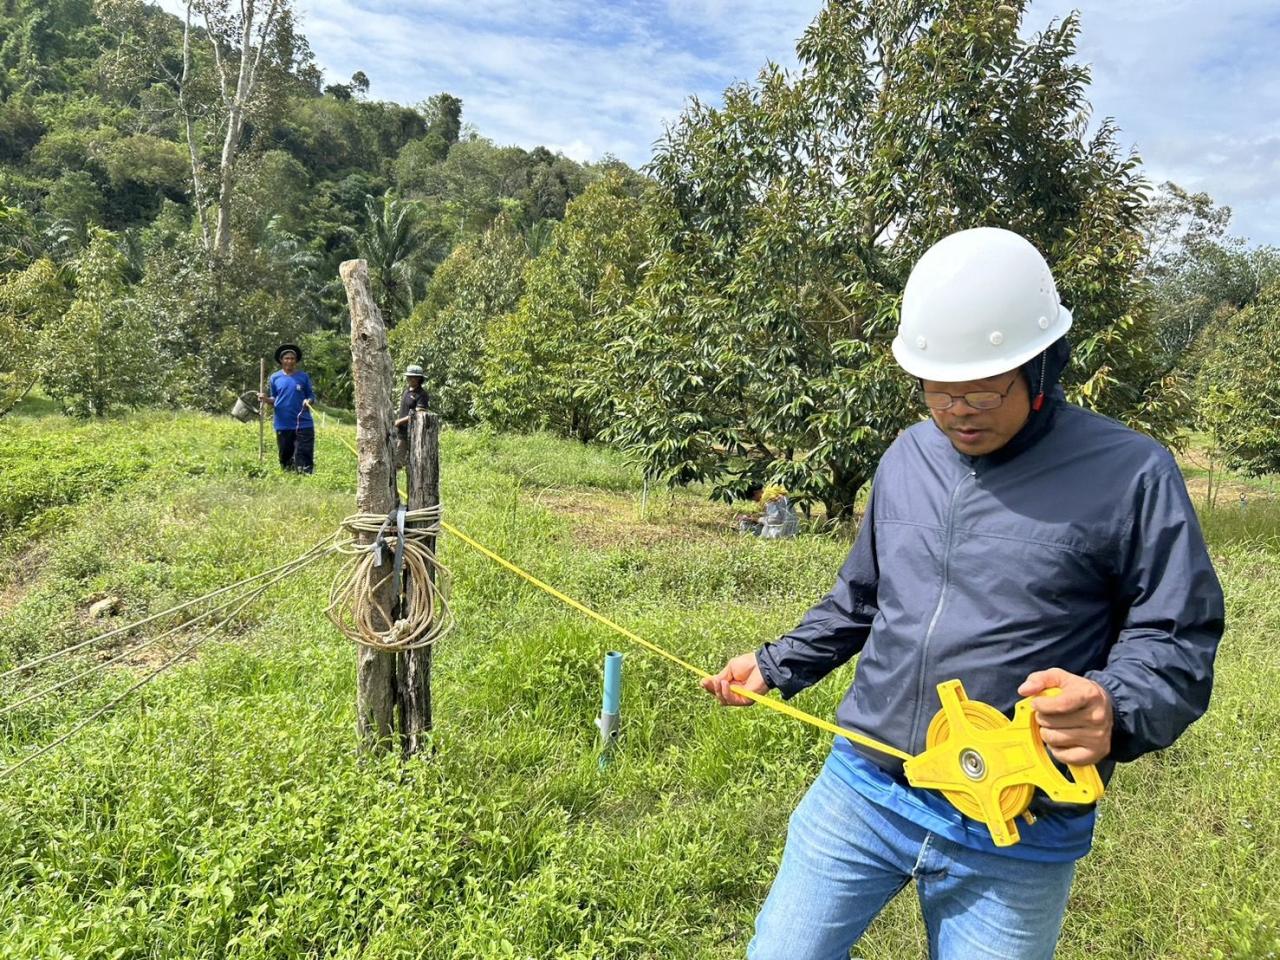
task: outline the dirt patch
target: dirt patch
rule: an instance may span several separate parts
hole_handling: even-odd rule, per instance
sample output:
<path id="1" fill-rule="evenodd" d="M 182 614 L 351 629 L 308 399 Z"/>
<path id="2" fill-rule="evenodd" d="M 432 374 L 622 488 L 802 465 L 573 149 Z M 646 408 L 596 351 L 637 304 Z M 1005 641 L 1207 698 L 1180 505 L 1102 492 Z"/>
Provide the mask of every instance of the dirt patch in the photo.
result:
<path id="1" fill-rule="evenodd" d="M 673 498 L 665 491 L 650 494 L 641 517 L 641 497 L 635 494 L 622 495 L 605 491 L 575 489 L 571 490 L 544 490 L 530 497 L 532 502 L 570 520 L 574 542 L 590 547 L 651 546 L 662 543 L 712 540 L 733 537 L 732 522 L 735 512 L 729 505 L 680 496 Z"/>
<path id="2" fill-rule="evenodd" d="M 141 649 L 117 663 L 116 669 L 128 669 L 144 674 L 162 666 L 192 642 L 190 639 L 179 637 L 171 637 Z M 181 659 L 185 661 L 195 660 L 203 647 L 199 647 Z M 112 656 L 118 656 L 122 651 L 112 651 Z"/>
<path id="3" fill-rule="evenodd" d="M 110 645 L 99 649 L 95 656 L 96 662 L 105 662 L 124 655 L 114 668 L 146 673 L 165 664 L 198 639 L 200 643 L 173 666 L 196 660 L 202 652 L 212 646 L 241 641 L 251 630 L 251 625 L 235 619 L 224 627 L 219 627 L 216 617 L 144 646 L 146 641 L 163 633 L 168 626 L 160 624 L 147 625 L 138 632 L 131 632 L 112 639 Z"/>
<path id="4" fill-rule="evenodd" d="M 16 607 L 26 593 L 25 587 L 15 584 L 7 584 L 0 588 L 0 616 L 5 616 Z"/>
<path id="5" fill-rule="evenodd" d="M 1193 449 L 1183 452 L 1179 457 L 1189 495 L 1194 505 L 1202 509 L 1209 505 L 1211 497 L 1213 504 L 1219 507 L 1231 505 L 1280 500 L 1280 489 L 1272 478 L 1249 478 L 1227 471 L 1220 462 L 1214 463 L 1203 450 Z"/>

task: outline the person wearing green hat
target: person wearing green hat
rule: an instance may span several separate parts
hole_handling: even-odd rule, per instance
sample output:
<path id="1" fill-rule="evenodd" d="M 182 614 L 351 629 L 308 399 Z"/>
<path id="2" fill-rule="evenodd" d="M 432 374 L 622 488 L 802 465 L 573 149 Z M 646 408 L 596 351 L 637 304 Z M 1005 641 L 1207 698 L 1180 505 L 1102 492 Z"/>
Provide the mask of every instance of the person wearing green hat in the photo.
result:
<path id="1" fill-rule="evenodd" d="M 415 410 L 428 410 L 429 396 L 423 385 L 425 374 L 424 370 L 419 364 L 411 364 L 405 369 L 406 388 L 402 396 L 400 406 L 395 423 L 400 433 L 402 439 L 407 439 L 407 426 Z"/>
<path id="2" fill-rule="evenodd" d="M 405 369 L 406 388 L 403 394 L 395 423 L 398 433 L 398 438 L 395 452 L 397 465 L 402 466 L 407 462 L 408 448 L 408 425 L 415 410 L 428 410 L 429 396 L 423 385 L 425 370 L 419 364 L 410 364 Z"/>
<path id="3" fill-rule="evenodd" d="M 286 343 L 279 346 L 274 355 L 281 368 L 272 374 L 268 381 L 266 394 L 259 394 L 260 401 L 270 404 L 274 409 L 273 425 L 276 432 L 279 460 L 282 469 L 311 474 L 314 469 L 314 447 L 315 441 L 314 422 L 307 404 L 316 397 L 309 374 L 296 368 L 302 357 L 302 352 L 296 344 Z"/>

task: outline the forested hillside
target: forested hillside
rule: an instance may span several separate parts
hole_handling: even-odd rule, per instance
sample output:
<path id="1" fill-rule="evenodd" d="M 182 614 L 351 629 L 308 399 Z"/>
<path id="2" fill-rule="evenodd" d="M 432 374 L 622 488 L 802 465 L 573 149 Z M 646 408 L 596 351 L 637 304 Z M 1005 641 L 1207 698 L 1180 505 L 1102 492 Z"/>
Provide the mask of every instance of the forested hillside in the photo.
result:
<path id="1" fill-rule="evenodd" d="M 521 241 L 535 248 L 572 198 L 611 169 L 633 182 L 637 176 L 617 161 L 585 166 L 548 150 L 496 145 L 465 124 L 464 104 L 450 93 L 437 93 L 412 106 L 378 101 L 361 72 L 347 80 L 324 77 L 294 24 L 290 4 L 262 5 L 250 45 L 262 50 L 253 90 L 237 104 L 240 26 L 216 8 L 208 21 L 196 11 L 188 24 L 154 7 L 132 2 L 8 0 L 0 14 L 0 239 L 6 252 L 2 269 L 26 274 L 7 278 L 7 299 L 22 299 L 30 335 L 1 361 L 9 394 L 22 391 L 37 374 L 75 411 L 102 412 L 117 404 L 161 402 L 216 408 L 256 370 L 256 359 L 282 338 L 301 337 L 325 398 L 342 405 L 347 399 L 344 304 L 336 279 L 338 262 L 361 255 L 369 259 L 388 324 L 403 319 L 420 299 L 438 265 L 456 246 L 482 234 L 499 215 Z M 239 140 L 229 149 L 228 128 L 240 122 Z M 96 388 L 82 382 L 86 366 L 96 372 Z"/>
<path id="2" fill-rule="evenodd" d="M 904 10 L 882 0 L 825 4 L 798 43 L 794 70 L 768 65 L 713 104 L 694 99 L 658 140 L 642 174 L 613 159 L 583 165 L 545 149 L 497 145 L 466 124 L 463 101 L 443 91 L 410 106 L 377 100 L 366 76 L 324 77 L 295 21 L 294 0 L 192 2 L 185 20 L 135 0 L 2 0 L 0 19 L 0 415 L 37 382 L 71 414 L 159 404 L 221 410 L 257 377 L 257 361 L 283 339 L 298 340 L 323 400 L 349 403 L 349 355 L 338 263 L 364 257 L 399 361 L 423 363 L 434 405 L 449 425 L 543 430 L 620 447 L 652 476 L 677 484 L 702 482 L 727 499 L 754 483 L 782 482 L 802 506 L 845 516 L 890 439 L 921 414 L 888 351 L 905 277 L 923 250 L 950 231 L 988 223 L 1018 230 L 1044 250 L 1074 318 L 1074 357 L 1065 379 L 1069 397 L 1171 442 L 1200 427 L 1222 459 L 1253 470 L 1280 461 L 1280 445 L 1251 398 L 1280 362 L 1275 326 L 1277 255 L 1229 234 L 1230 211 L 1171 183 L 1153 189 L 1115 119 L 1093 116 L 1087 67 L 1078 58 L 1079 17 L 1029 24 L 1023 3 L 943 3 Z"/>
<path id="3" fill-rule="evenodd" d="M 787 819 L 842 736 L 908 762 L 904 785 L 867 766 L 864 787 L 880 823 L 928 830 L 898 847 L 900 889 L 855 948 L 867 960 L 914 957 L 1036 921 L 1035 945 L 1052 935 L 1065 867 L 1013 860 L 1082 851 L 1056 953 L 1063 960 L 1276 960 L 1280 955 L 1279 699 L 1280 632 L 1280 252 L 1234 235 L 1231 212 L 1204 192 L 1150 180 L 1123 122 L 1095 111 L 1080 40 L 1090 23 L 1017 0 L 816 0 L 790 69 L 771 63 L 641 136 L 652 156 L 578 162 L 543 146 L 497 143 L 472 125 L 478 91 L 425 89 L 410 103 L 389 102 L 367 75 L 325 76 L 303 32 L 308 0 L 164 0 L 180 17 L 141 0 L 0 0 L 0 959 L 730 960 L 746 953 L 790 831 L 803 849 L 807 814 Z M 1046 417 L 1014 443 L 1026 408 L 1009 354 L 998 394 L 942 383 L 991 418 L 995 472 L 915 457 L 899 513 L 886 477 L 867 524 L 868 489 L 885 448 L 929 408 L 891 353 L 907 277 L 928 248 L 980 224 L 1017 230 L 1042 252 L 1073 319 L 1067 397 L 1175 447 L 1176 462 L 1089 416 L 1116 483 L 1074 486 L 1054 467 L 1088 432 Z M 1026 811 L 1046 757 L 1083 730 L 1104 764 L 1121 758 L 1091 821 L 1050 810 L 990 885 L 992 858 L 963 841 Z M 281 341 L 298 342 L 318 392 L 314 462 L 300 410 L 273 463 L 269 424 L 227 416 Z M 698 682 L 728 660 L 738 688 L 781 708 L 750 654 L 783 634 L 794 711 L 719 709 Z M 374 313 L 383 315 L 394 365 L 422 364 L 432 411 L 405 418 L 406 474 L 390 468 L 388 357 Z M 1022 669 L 1060 684 L 1058 700 L 977 699 Z M 928 678 L 946 669 L 975 699 L 928 718 Z M 361 361 L 360 411 L 352 415 L 352 327 L 338 265 L 366 260 L 350 286 Z M 897 817 L 925 799 L 935 785 L 960 813 Z M 409 3 L 396 11 L 448 6 L 482 21 L 496 5 Z M 916 490 L 916 477 L 956 472 L 949 494 Z M 615 3 L 606 14 L 639 18 L 675 5 Z M 955 769 L 948 783 L 920 777 L 930 756 Z M 626 656 L 617 686 L 599 668 L 609 650 Z M 817 816 L 837 839 L 849 807 Z M 747 4 L 716 6 L 738 31 Z M 757 485 L 764 517 L 737 501 Z M 1106 676 L 1148 703 L 1105 693 Z"/>

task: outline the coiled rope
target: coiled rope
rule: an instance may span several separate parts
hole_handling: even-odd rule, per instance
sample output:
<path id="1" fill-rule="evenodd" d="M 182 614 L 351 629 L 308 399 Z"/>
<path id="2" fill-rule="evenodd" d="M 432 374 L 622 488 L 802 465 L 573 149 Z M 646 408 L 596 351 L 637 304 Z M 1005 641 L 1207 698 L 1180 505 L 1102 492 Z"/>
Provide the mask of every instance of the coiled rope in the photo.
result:
<path id="1" fill-rule="evenodd" d="M 426 543 L 441 533 L 441 509 L 438 505 L 424 508 L 393 510 L 390 515 L 354 514 L 342 520 L 341 530 L 349 538 L 334 549 L 355 558 L 341 569 L 332 583 L 326 615 L 342 634 L 357 644 L 384 652 L 406 651 L 429 646 L 447 634 L 455 624 L 447 602 L 450 574 Z M 389 582 L 397 585 L 389 606 L 378 600 Z M 378 572 L 384 568 L 383 550 L 395 552 L 391 570 L 379 577 Z"/>

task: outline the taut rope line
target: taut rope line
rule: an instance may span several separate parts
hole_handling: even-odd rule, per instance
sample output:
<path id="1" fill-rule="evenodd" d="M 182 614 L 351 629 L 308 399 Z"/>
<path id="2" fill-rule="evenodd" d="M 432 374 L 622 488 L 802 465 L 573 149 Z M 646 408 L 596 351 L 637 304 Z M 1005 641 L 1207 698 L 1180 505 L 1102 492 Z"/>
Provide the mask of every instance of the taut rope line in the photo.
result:
<path id="1" fill-rule="evenodd" d="M 114 657 L 28 695 L 20 700 L 0 706 L 0 717 L 101 670 L 127 659 L 165 638 L 191 627 L 236 603 L 245 596 L 256 596 L 266 589 L 307 566 L 333 550 L 327 545 L 334 538 L 330 537 L 303 554 L 272 570 L 216 591 L 215 595 L 248 584 L 272 573 L 279 574 L 246 595 L 235 596 L 150 638 L 130 646 Z M 184 605 L 214 596 L 210 594 Z M 99 640 L 112 634 L 104 634 L 92 639 Z M 111 633 L 116 634 L 133 627 L 126 627 Z M 29 664 L 16 670 L 27 669 L 34 664 Z M 242 602 L 235 612 L 244 607 Z M 148 622 L 153 617 L 134 625 Z"/>
<path id="2" fill-rule="evenodd" d="M 239 597 L 240 601 L 233 610 L 166 661 L 86 717 L 58 738 L 0 771 L 0 780 L 4 780 L 31 762 L 48 753 L 69 740 L 95 720 L 118 705 L 129 696 L 179 662 L 226 625 L 246 606 L 272 586 L 326 554 L 318 545 L 292 561 L 275 569 L 289 568 L 274 578 Z"/>
<path id="3" fill-rule="evenodd" d="M 337 535 L 333 533 L 303 554 L 275 567 L 235 582 L 142 619 L 63 648 L 24 664 L 18 665 L 0 673 L 0 679 L 4 679 L 14 674 L 33 669 L 46 663 L 112 637 L 131 631 L 162 618 L 253 582 L 267 577 L 294 564 L 312 552 L 328 547 Z"/>

